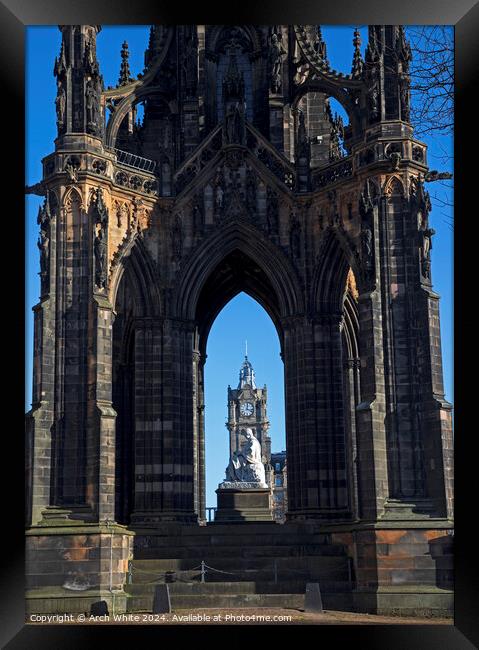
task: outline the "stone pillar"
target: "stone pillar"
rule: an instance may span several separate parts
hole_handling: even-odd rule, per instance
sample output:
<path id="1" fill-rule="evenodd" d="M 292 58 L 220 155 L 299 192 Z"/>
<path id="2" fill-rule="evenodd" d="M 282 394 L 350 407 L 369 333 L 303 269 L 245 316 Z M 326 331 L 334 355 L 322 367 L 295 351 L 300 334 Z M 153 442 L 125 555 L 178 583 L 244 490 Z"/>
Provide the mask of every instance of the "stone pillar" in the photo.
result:
<path id="1" fill-rule="evenodd" d="M 288 519 L 316 518 L 330 520 L 349 520 L 351 516 L 350 485 L 346 463 L 346 440 L 343 407 L 343 375 L 342 348 L 339 315 L 318 316 L 309 322 L 301 318 L 291 319 L 283 324 L 285 333 L 284 350 L 287 412 L 286 417 L 288 459 Z"/>
<path id="2" fill-rule="evenodd" d="M 55 375 L 55 415 L 53 448 L 54 464 L 52 482 L 52 505 L 70 509 L 85 509 L 86 465 L 85 453 L 86 447 L 88 370 L 89 302 L 91 298 L 91 285 L 90 281 L 92 248 L 91 242 L 92 230 L 81 196 L 76 190 L 72 190 L 62 211 L 58 234 L 58 256 L 56 298 Z M 86 518 L 92 514 L 84 512 Z"/>
<path id="3" fill-rule="evenodd" d="M 164 509 L 167 495 L 163 485 L 169 481 L 165 455 L 165 438 L 169 426 L 162 417 L 163 411 L 163 401 L 168 393 L 168 386 L 162 387 L 161 378 L 161 364 L 163 349 L 161 323 L 151 318 L 137 318 L 134 323 L 134 368 L 133 372 L 134 380 L 132 409 L 134 414 L 132 435 L 134 436 L 134 510 L 131 516 L 131 523 L 157 521 L 160 512 Z"/>
<path id="4" fill-rule="evenodd" d="M 86 500 L 98 521 L 115 521 L 115 472 L 116 450 L 116 432 L 115 427 L 116 413 L 112 406 L 112 308 L 106 297 L 95 296 L 90 305 L 91 329 L 92 340 L 88 382 L 89 388 L 88 416 L 89 422 L 87 433 L 86 454 L 87 475 Z"/>
<path id="5" fill-rule="evenodd" d="M 413 518 L 446 517 L 452 503 L 452 434 L 450 414 L 451 407 L 445 402 L 442 375 L 438 310 L 438 296 L 432 292 L 430 277 L 430 261 L 422 259 L 420 236 L 427 226 L 427 200 L 422 201 L 419 188 L 411 200 L 404 198 L 401 185 L 393 179 L 379 205 L 379 243 L 377 263 L 381 279 L 382 320 L 386 406 L 385 416 L 389 482 L 385 516 Z"/>
<path id="6" fill-rule="evenodd" d="M 198 485 L 198 514 L 200 522 L 206 522 L 206 508 L 205 453 L 205 414 L 204 391 L 204 360 L 199 358 L 198 377 L 197 410 L 197 447 L 198 469 L 197 477 Z"/>
<path id="7" fill-rule="evenodd" d="M 444 394 L 439 319 L 439 296 L 426 288 L 420 298 L 424 323 L 420 324 L 419 330 L 422 334 L 424 354 L 422 358 L 426 367 L 421 368 L 421 384 L 424 399 L 421 422 L 423 434 L 422 444 L 425 461 L 425 471 L 426 489 L 434 503 L 434 507 L 438 515 L 449 519 L 453 519 L 453 500 L 454 464 L 452 418 L 452 405 L 444 399 Z"/>
<path id="8" fill-rule="evenodd" d="M 345 420 L 347 435 L 347 465 L 349 469 L 349 483 L 351 487 L 351 505 L 354 518 L 358 518 L 358 485 L 356 427 L 356 407 L 359 402 L 359 359 L 348 358 L 344 363 L 344 378 Z"/>
<path id="9" fill-rule="evenodd" d="M 360 379 L 361 389 L 360 402 L 357 407 L 357 447 L 358 469 L 359 512 L 361 518 L 374 520 L 383 512 L 385 500 L 388 494 L 387 458 L 386 453 L 384 369 L 382 339 L 382 325 L 381 302 L 378 290 L 366 292 L 359 296 Z"/>
<path id="10" fill-rule="evenodd" d="M 194 486 L 195 482 L 193 410 L 193 338 L 194 328 L 184 323 L 167 319 L 161 322 L 146 318 L 137 320 L 135 327 L 134 357 L 135 367 L 134 409 L 135 413 L 135 486 L 134 511 L 131 518 L 132 525 L 155 525 L 159 522 L 174 521 L 185 522 L 198 520 L 194 508 Z"/>

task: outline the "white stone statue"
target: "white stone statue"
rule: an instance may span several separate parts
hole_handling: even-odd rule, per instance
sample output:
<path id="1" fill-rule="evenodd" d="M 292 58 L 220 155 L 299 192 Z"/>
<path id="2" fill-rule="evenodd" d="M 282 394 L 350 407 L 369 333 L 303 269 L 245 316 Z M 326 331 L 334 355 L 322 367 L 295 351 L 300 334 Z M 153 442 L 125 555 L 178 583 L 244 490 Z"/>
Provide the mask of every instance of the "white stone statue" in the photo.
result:
<path id="1" fill-rule="evenodd" d="M 247 440 L 239 452 L 234 452 L 226 469 L 226 481 L 218 486 L 225 488 L 231 487 L 246 488 L 266 488 L 265 473 L 265 469 L 262 462 L 261 445 L 255 436 L 251 428 L 246 428 L 242 432 Z"/>

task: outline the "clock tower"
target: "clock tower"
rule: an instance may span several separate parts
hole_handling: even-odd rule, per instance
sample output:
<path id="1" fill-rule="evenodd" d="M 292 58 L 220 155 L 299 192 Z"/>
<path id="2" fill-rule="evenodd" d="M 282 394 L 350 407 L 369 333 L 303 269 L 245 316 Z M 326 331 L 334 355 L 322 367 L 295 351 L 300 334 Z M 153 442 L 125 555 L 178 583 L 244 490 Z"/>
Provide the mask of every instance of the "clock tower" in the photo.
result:
<path id="1" fill-rule="evenodd" d="M 260 388 L 256 386 L 254 369 L 246 354 L 239 373 L 239 382 L 237 388 L 233 389 L 228 385 L 228 417 L 226 425 L 229 432 L 230 454 L 241 449 L 243 443 L 241 431 L 248 427 L 252 429 L 261 446 L 263 463 L 266 467 L 266 478 L 268 484 L 269 471 L 271 456 L 271 440 L 268 432 L 269 428 L 269 422 L 267 416 L 267 387 Z"/>

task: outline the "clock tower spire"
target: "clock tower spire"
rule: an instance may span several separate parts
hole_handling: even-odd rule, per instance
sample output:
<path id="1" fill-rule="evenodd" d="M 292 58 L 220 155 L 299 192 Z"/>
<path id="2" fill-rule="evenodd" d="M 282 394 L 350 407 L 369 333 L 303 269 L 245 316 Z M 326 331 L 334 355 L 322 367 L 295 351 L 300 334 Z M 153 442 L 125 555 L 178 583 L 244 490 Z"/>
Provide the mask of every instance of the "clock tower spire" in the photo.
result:
<path id="1" fill-rule="evenodd" d="M 245 342 L 245 356 L 239 372 L 239 380 L 237 388 L 233 389 L 228 385 L 228 417 L 226 425 L 229 432 L 230 448 L 230 456 L 236 451 L 240 450 L 243 445 L 242 431 L 247 428 L 251 428 L 261 445 L 263 462 L 266 467 L 266 478 L 268 482 L 271 453 L 271 440 L 268 432 L 269 428 L 269 422 L 267 416 L 267 387 L 258 388 L 256 384 L 255 373 L 252 365 L 247 356 L 247 342 Z"/>

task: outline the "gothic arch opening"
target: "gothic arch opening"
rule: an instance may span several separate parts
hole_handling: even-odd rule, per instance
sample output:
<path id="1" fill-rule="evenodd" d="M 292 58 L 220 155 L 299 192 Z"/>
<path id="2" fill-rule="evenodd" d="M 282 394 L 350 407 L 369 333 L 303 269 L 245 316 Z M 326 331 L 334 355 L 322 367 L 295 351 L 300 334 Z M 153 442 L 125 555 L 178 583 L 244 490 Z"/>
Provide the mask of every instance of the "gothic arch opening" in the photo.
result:
<path id="1" fill-rule="evenodd" d="M 245 293 L 258 303 L 270 317 L 278 335 L 280 351 L 283 344 L 282 311 L 281 299 L 272 281 L 271 277 L 253 258 L 238 247 L 232 247 L 231 251 L 227 254 L 204 276 L 202 286 L 197 298 L 194 312 L 195 332 L 194 342 L 195 352 L 193 359 L 193 383 L 194 471 L 196 479 L 195 498 L 196 508 L 201 520 L 206 518 L 206 507 L 215 505 L 206 502 L 205 479 L 205 421 L 204 417 L 205 399 L 205 365 L 207 357 L 207 344 L 211 329 L 216 319 L 225 306 L 240 293 Z M 265 460 L 269 463 L 269 444 L 266 434 L 263 442 L 263 432 L 259 427 L 259 440 L 266 453 Z M 253 416 L 262 413 L 260 409 L 265 407 L 264 402 L 262 407 L 253 407 Z M 228 464 L 228 456 L 224 457 L 224 466 Z M 251 401 L 262 401 L 261 397 L 256 394 L 257 399 Z"/>
<path id="2" fill-rule="evenodd" d="M 231 453 L 239 450 L 245 444 L 244 429 L 250 427 L 260 443 L 266 483 L 273 488 L 272 500 L 274 520 L 283 522 L 286 508 L 286 454 L 284 404 L 284 369 L 277 332 L 271 319 L 258 302 L 242 291 L 228 302 L 217 316 L 208 334 L 207 359 L 204 369 L 205 429 L 205 460 L 207 520 L 211 520 L 217 503 L 215 491 L 225 479 L 225 472 Z"/>

